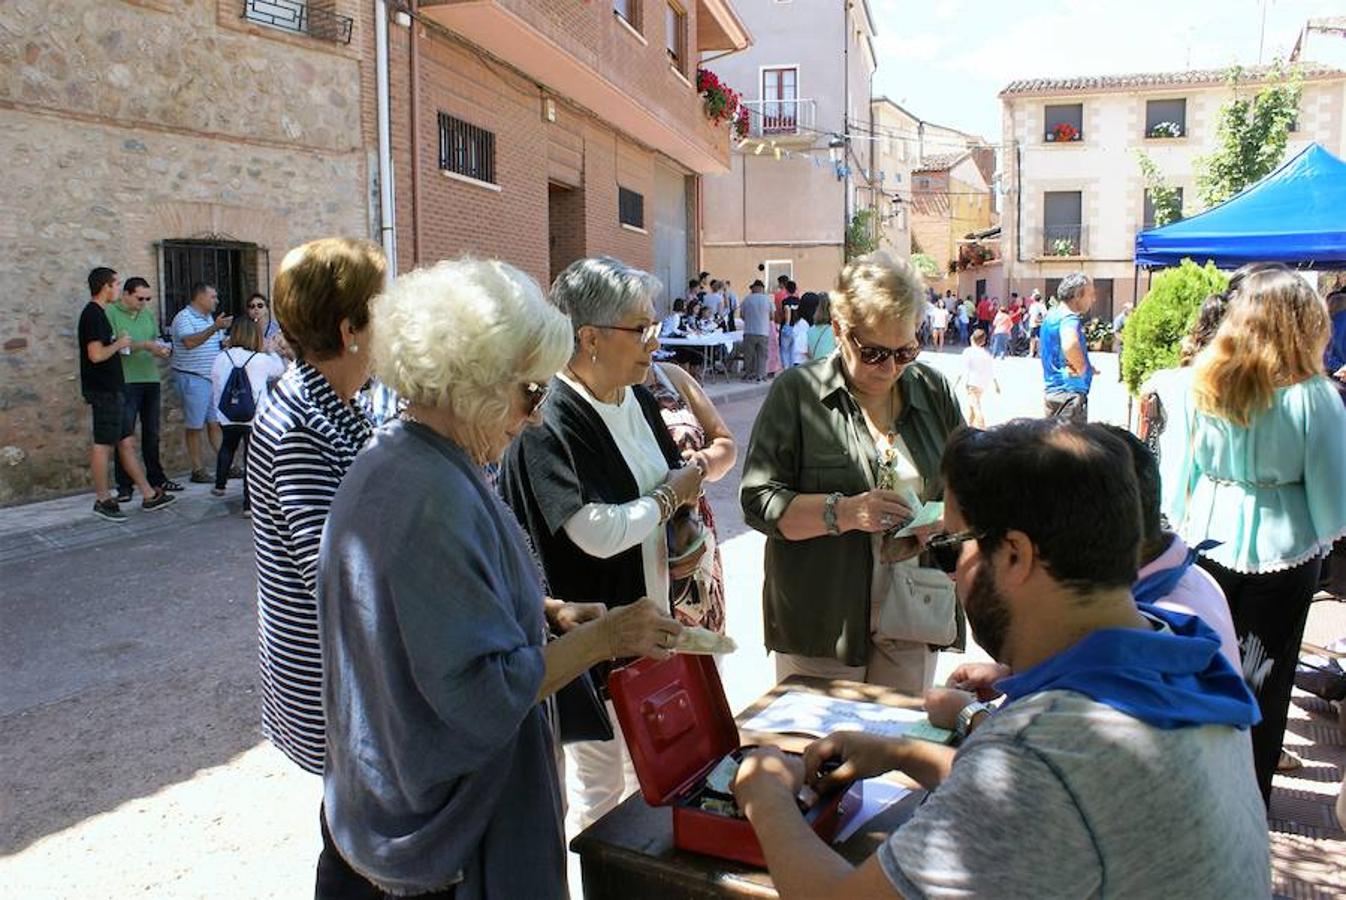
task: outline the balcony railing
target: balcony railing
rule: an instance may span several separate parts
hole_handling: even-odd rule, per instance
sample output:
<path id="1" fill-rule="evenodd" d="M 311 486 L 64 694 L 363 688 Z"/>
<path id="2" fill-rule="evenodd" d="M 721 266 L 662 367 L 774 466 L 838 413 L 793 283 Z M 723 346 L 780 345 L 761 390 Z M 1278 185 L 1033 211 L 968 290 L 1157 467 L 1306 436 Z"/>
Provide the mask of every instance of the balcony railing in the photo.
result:
<path id="1" fill-rule="evenodd" d="M 796 99 L 792 100 L 769 100 L 743 101 L 742 105 L 747 108 L 749 115 L 749 136 L 759 138 L 773 138 L 796 135 L 813 135 L 816 121 L 816 101 L 812 99 Z"/>
<path id="2" fill-rule="evenodd" d="M 1044 225 L 1042 232 L 1041 252 L 1044 257 L 1078 257 L 1087 255 L 1088 227 L 1081 224 L 1069 225 Z"/>
<path id="3" fill-rule="evenodd" d="M 242 18 L 253 22 L 282 30 L 336 43 L 349 44 L 352 36 L 353 19 L 336 13 L 321 6 L 314 6 L 312 0 L 244 0 Z"/>

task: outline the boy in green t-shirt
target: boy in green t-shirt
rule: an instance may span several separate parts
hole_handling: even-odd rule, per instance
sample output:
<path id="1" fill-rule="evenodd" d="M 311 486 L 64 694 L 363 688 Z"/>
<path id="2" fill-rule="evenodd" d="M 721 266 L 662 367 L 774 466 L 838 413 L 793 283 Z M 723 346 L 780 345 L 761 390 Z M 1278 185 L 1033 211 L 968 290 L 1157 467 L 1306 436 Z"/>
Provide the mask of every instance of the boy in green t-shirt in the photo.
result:
<path id="1" fill-rule="evenodd" d="M 139 276 L 126 279 L 119 299 L 107 307 L 106 314 L 116 336 L 129 334 L 132 346 L 122 351 L 124 414 L 124 433 L 132 434 L 138 417 L 142 432 L 141 448 L 147 480 L 152 487 L 181 492 L 182 486 L 166 478 L 159 455 L 160 400 L 161 386 L 158 360 L 170 356 L 172 348 L 159 340 L 158 325 L 150 305 L 153 298 L 147 281 Z M 132 481 L 118 460 L 115 467 L 118 502 L 128 502 L 132 495 Z"/>

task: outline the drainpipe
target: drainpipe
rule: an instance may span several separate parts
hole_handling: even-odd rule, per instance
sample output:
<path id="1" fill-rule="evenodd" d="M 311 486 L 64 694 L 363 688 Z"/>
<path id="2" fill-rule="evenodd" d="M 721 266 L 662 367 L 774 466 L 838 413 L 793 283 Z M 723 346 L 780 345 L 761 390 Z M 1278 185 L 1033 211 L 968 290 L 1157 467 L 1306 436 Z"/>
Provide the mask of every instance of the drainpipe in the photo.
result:
<path id="1" fill-rule="evenodd" d="M 376 84 L 378 144 L 378 170 L 380 213 L 379 223 L 380 241 L 388 261 L 387 280 L 390 284 L 397 271 L 396 234 L 393 185 L 393 168 L 391 154 L 391 117 L 389 83 L 389 57 L 388 12 L 386 0 L 375 0 Z"/>
<path id="2" fill-rule="evenodd" d="M 419 266 L 421 257 L 421 195 L 420 172 L 419 109 L 420 103 L 418 30 L 420 26 L 416 18 L 418 10 L 418 0 L 410 0 L 411 21 L 409 30 L 410 104 L 409 112 L 412 225 L 412 267 Z"/>
<path id="3" fill-rule="evenodd" d="M 843 169 L 846 173 L 843 188 L 843 225 L 841 237 L 842 261 L 844 265 L 848 260 L 847 236 L 849 231 L 851 182 L 849 171 L 850 153 L 849 118 L 849 64 L 850 0 L 843 0 L 843 120 L 842 137 L 843 141 L 842 160 Z"/>

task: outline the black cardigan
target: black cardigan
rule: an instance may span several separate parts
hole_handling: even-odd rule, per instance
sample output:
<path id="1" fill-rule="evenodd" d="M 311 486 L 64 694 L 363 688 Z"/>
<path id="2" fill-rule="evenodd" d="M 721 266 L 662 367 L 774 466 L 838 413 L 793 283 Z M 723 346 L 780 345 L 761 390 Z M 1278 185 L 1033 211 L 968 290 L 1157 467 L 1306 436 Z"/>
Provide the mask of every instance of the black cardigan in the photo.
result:
<path id="1" fill-rule="evenodd" d="M 506 451 L 500 475 L 500 492 L 529 535 L 543 567 L 552 596 L 570 602 L 602 602 L 611 608 L 632 603 L 647 594 L 640 544 L 606 559 L 598 559 L 581 551 L 564 531 L 563 524 L 588 503 L 621 504 L 640 498 L 637 483 L 609 430 L 589 402 L 561 379 L 553 377 L 541 424 L 525 429 Z M 634 386 L 633 393 L 671 469 L 681 465 L 681 457 L 663 421 L 657 401 L 644 386 Z"/>

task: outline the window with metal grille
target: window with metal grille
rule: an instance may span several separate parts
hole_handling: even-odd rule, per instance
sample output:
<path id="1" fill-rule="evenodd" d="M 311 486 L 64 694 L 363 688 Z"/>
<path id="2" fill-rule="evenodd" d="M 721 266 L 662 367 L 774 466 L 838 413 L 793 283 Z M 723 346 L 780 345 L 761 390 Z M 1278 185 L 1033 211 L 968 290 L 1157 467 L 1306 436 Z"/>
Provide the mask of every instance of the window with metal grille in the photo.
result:
<path id="1" fill-rule="evenodd" d="M 621 224 L 639 228 L 644 228 L 644 199 L 642 194 L 623 187 L 619 187 L 619 220 Z"/>
<path id="2" fill-rule="evenodd" d="M 440 136 L 440 169 L 490 184 L 496 184 L 495 158 L 495 137 L 493 132 L 470 124 L 441 111 L 438 117 Z"/>
<path id="3" fill-rule="evenodd" d="M 245 313 L 245 301 L 252 292 L 260 290 L 265 294 L 270 281 L 269 252 L 255 244 L 230 240 L 225 236 L 213 236 L 200 239 L 162 241 L 159 245 L 161 289 L 159 322 L 162 328 L 167 328 L 176 314 L 190 302 L 191 285 L 201 282 L 214 286 L 218 295 L 218 311 L 223 314 L 234 315 Z"/>

